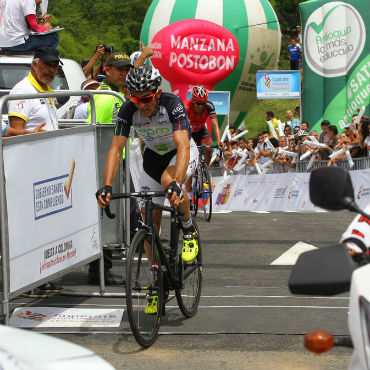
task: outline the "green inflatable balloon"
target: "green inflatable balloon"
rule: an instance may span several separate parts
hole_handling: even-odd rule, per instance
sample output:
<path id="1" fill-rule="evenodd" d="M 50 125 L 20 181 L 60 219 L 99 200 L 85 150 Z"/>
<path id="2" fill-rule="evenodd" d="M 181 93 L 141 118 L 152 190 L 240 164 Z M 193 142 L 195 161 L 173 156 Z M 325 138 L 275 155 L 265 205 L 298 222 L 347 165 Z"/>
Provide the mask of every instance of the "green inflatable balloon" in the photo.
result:
<path id="1" fill-rule="evenodd" d="M 175 22 L 187 19 L 197 19 L 209 21 L 223 27 L 234 35 L 239 45 L 239 61 L 235 69 L 223 80 L 214 86 L 214 91 L 231 91 L 231 107 L 230 122 L 238 126 L 244 118 L 250 107 L 256 100 L 256 71 L 261 70 L 267 70 L 276 69 L 281 47 L 281 33 L 277 17 L 268 0 L 153 0 L 144 20 L 141 33 L 141 41 L 146 45 L 150 45 L 155 35 L 166 26 Z M 173 91 L 170 83 L 166 80 L 162 85 L 166 91 Z"/>

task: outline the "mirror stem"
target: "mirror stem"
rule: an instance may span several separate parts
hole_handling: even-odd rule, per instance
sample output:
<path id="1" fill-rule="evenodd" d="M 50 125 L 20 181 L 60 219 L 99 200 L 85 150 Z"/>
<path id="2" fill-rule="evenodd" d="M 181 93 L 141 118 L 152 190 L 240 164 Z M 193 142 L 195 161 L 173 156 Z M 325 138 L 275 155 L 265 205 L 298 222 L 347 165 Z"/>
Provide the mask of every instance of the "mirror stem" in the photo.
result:
<path id="1" fill-rule="evenodd" d="M 345 197 L 343 200 L 343 205 L 349 210 L 360 214 L 369 219 L 370 219 L 370 215 L 369 215 L 360 209 L 352 198 L 348 197 Z"/>

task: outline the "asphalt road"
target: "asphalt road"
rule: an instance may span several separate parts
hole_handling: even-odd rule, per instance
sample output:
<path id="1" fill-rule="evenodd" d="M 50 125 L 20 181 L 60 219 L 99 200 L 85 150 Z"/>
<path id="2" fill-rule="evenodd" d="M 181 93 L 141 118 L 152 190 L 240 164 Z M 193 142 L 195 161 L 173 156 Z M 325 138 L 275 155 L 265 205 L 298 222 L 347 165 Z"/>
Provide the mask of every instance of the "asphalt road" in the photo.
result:
<path id="1" fill-rule="evenodd" d="M 322 328 L 336 335 L 348 335 L 347 320 L 348 294 L 332 297 L 310 297 L 292 296 L 287 287 L 291 266 L 270 264 L 299 241 L 319 247 L 335 243 L 353 217 L 348 211 L 323 213 L 261 213 L 239 212 L 213 215 L 211 223 L 199 220 L 204 257 L 204 275 L 202 296 L 198 313 L 194 318 L 185 320 L 176 305 L 176 299 L 167 305 L 167 314 L 162 320 L 160 335 L 156 343 L 150 349 L 142 350 L 131 335 L 125 313 L 120 327 L 108 330 L 68 329 L 43 329 L 42 331 L 90 348 L 107 360 L 118 369 L 146 369 L 150 368 L 171 369 L 341 369 L 347 368 L 351 352 L 348 348 L 336 348 L 328 353 L 318 356 L 309 353 L 303 349 L 303 335 L 313 329 Z M 55 295 L 46 299 L 38 300 L 19 297 L 11 302 L 11 308 L 22 306 L 90 307 L 123 308 L 124 298 L 77 297 Z M 98 291 L 97 287 L 86 285 L 87 268 L 66 275 L 60 282 L 64 287 L 64 292 L 85 292 Z M 123 262 L 115 261 L 114 271 L 124 273 Z M 109 292 L 125 292 L 123 287 L 108 287 Z"/>

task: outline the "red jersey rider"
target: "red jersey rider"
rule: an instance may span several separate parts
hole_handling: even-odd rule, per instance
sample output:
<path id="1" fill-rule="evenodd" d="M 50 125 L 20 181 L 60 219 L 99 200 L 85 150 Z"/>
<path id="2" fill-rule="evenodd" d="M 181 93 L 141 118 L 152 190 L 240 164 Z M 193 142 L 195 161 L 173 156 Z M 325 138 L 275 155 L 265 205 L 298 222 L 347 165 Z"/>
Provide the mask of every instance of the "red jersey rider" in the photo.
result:
<path id="1" fill-rule="evenodd" d="M 209 116 L 212 126 L 212 128 L 216 138 L 217 144 L 220 145 L 220 134 L 216 112 L 213 103 L 208 100 L 208 91 L 202 85 L 197 85 L 192 88 L 192 99 L 185 102 L 185 105 L 190 123 L 193 138 L 198 146 L 204 144 L 207 146 L 213 146 L 213 141 L 206 127 L 206 121 Z M 205 148 L 205 160 L 208 166 L 209 165 L 213 150 L 212 148 Z"/>

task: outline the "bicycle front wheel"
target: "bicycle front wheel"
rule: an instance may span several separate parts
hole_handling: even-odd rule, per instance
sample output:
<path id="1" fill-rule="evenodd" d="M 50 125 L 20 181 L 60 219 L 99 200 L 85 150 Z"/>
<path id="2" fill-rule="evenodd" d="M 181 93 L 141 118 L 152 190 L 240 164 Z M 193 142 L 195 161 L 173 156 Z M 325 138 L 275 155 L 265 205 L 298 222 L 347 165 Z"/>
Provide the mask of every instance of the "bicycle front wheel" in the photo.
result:
<path id="1" fill-rule="evenodd" d="M 160 262 L 156 248 L 154 248 L 152 259 L 153 259 L 152 265 L 157 267 L 153 269 L 148 263 L 148 258 L 145 252 L 145 247 L 150 250 L 152 234 L 148 234 L 146 230 L 139 230 L 135 235 L 130 246 L 127 259 L 126 276 L 126 301 L 128 318 L 132 332 L 137 342 L 144 348 L 151 346 L 157 338 L 160 324 L 160 317 L 163 305 L 163 277 Z M 157 308 L 156 312 L 145 312 L 147 307 L 153 300 L 157 299 Z"/>
<path id="2" fill-rule="evenodd" d="M 203 208 L 205 219 L 209 223 L 212 215 L 212 189 L 211 178 L 208 167 L 205 163 L 203 166 L 202 164 L 202 178 L 201 187 L 203 204 Z"/>
<path id="3" fill-rule="evenodd" d="M 179 276 L 182 286 L 181 288 L 175 290 L 176 296 L 180 310 L 184 316 L 188 318 L 192 317 L 196 314 L 201 296 L 202 278 L 202 251 L 198 228 L 194 219 L 193 222 L 196 228 L 198 235 L 198 254 L 195 260 L 190 264 L 182 261 L 180 251 L 178 258 L 178 268 Z M 179 237 L 179 246 L 182 247 L 182 241 Z"/>

